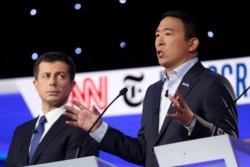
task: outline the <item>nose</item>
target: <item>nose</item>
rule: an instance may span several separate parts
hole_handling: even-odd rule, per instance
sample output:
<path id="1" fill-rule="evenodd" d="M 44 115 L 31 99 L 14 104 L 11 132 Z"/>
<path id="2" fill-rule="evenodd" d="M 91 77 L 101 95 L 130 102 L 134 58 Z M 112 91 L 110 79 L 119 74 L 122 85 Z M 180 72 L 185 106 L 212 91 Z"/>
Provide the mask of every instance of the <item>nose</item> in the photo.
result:
<path id="1" fill-rule="evenodd" d="M 161 36 L 158 36 L 155 40 L 155 45 L 158 46 L 164 45 L 164 41 Z"/>
<path id="2" fill-rule="evenodd" d="M 56 86 L 56 77 L 50 77 L 50 82 L 49 80 L 50 86 Z"/>

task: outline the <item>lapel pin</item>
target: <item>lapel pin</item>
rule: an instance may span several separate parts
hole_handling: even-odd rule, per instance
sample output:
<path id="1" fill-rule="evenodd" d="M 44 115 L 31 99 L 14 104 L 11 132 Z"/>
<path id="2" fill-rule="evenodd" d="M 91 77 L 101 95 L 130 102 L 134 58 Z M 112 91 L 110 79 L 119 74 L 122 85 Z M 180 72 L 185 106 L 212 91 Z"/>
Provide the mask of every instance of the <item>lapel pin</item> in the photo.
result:
<path id="1" fill-rule="evenodd" d="M 186 87 L 189 87 L 189 84 L 184 82 L 181 84 Z"/>

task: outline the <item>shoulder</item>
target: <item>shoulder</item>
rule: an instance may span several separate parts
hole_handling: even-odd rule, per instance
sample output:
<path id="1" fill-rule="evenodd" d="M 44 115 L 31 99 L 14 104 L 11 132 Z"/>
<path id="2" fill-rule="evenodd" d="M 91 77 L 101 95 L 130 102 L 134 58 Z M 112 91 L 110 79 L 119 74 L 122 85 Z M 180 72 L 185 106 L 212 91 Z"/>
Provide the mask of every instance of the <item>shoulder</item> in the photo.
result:
<path id="1" fill-rule="evenodd" d="M 16 130 L 23 130 L 28 129 L 34 126 L 36 122 L 37 118 L 34 118 L 34 119 L 24 122 L 20 124 L 16 127 Z"/>

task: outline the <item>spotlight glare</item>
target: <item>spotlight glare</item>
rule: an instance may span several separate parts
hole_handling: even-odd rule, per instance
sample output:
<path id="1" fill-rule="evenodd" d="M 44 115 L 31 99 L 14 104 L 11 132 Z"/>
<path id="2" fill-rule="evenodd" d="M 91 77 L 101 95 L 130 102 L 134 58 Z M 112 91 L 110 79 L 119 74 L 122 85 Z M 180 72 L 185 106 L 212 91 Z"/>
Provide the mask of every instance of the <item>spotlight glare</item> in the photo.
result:
<path id="1" fill-rule="evenodd" d="M 126 42 L 121 42 L 120 44 L 120 48 L 125 48 L 126 46 Z"/>
<path id="2" fill-rule="evenodd" d="M 80 54 L 82 53 L 82 49 L 79 47 L 78 46 L 75 50 L 75 54 L 79 55 Z"/>
<path id="3" fill-rule="evenodd" d="M 213 38 L 214 37 L 214 33 L 212 31 L 208 31 L 207 35 L 209 38 Z"/>
<path id="4" fill-rule="evenodd" d="M 37 10 L 35 9 L 31 9 L 30 11 L 30 15 L 33 16 L 35 16 L 37 14 Z"/>
<path id="5" fill-rule="evenodd" d="M 81 8 L 81 4 L 80 3 L 76 3 L 74 6 L 75 10 L 80 10 Z"/>
<path id="6" fill-rule="evenodd" d="M 124 4 L 128 1 L 124 0 L 120 0 L 118 1 L 122 4 Z"/>
<path id="7" fill-rule="evenodd" d="M 38 57 L 38 55 L 35 51 L 34 54 L 33 52 L 31 56 L 32 60 L 36 60 Z"/>

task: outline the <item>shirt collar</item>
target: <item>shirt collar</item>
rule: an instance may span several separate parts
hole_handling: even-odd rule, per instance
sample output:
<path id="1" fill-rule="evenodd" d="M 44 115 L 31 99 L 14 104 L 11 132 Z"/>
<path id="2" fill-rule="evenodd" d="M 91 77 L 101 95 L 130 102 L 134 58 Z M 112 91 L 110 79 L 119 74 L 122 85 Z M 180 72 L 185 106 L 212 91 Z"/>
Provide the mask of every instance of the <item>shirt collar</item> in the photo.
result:
<path id="1" fill-rule="evenodd" d="M 55 122 L 63 113 L 64 112 L 67 110 L 62 107 L 60 107 L 55 109 L 54 109 L 50 111 L 46 114 L 45 114 L 47 121 L 48 122 Z M 45 115 L 43 113 L 40 113 L 40 116 Z"/>
<path id="2" fill-rule="evenodd" d="M 194 57 L 196 58 L 193 58 L 182 64 L 172 71 L 171 70 L 171 74 L 178 75 L 178 78 L 183 78 L 183 77 L 190 68 L 197 62 L 198 62 L 198 57 Z M 167 77 L 164 71 L 161 71 L 161 78 L 162 82 L 165 82 L 167 78 Z"/>

